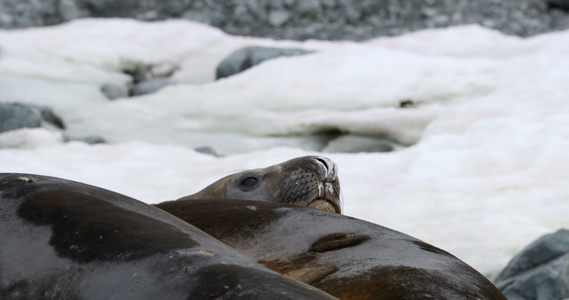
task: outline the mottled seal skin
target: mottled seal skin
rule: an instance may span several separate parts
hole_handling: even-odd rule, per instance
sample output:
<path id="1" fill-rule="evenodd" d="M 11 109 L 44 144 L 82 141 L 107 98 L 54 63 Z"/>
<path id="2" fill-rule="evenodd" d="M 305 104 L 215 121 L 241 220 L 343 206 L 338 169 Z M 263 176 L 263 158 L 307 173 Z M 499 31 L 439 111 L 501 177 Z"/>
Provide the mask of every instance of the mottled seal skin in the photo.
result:
<path id="1" fill-rule="evenodd" d="M 239 199 L 286 203 L 315 208 L 332 212 L 341 213 L 340 183 L 338 177 L 338 169 L 335 163 L 328 158 L 319 156 L 307 156 L 297 158 L 265 168 L 249 170 L 227 176 L 213 183 L 197 193 L 177 200 L 202 199 Z"/>
<path id="2" fill-rule="evenodd" d="M 197 227 L 252 259 L 280 273 L 311 285 L 341 299 L 502 299 L 506 299 L 494 285 L 478 272 L 449 253 L 405 234 L 375 224 L 334 213 L 277 203 L 250 201 L 205 199 L 162 203 L 157 206 Z"/>
<path id="3" fill-rule="evenodd" d="M 157 208 L 116 193 L 84 184 L 55 178 L 26 174 L 0 174 L 0 299 L 335 299 L 314 288 L 276 273 L 258 264 L 189 224 Z"/>

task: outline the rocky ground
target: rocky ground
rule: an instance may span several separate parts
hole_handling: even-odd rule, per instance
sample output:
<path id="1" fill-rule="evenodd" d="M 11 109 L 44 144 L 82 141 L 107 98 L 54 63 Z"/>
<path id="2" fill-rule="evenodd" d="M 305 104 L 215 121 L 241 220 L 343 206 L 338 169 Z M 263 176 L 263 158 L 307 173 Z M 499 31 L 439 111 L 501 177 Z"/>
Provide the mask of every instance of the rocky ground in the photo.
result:
<path id="1" fill-rule="evenodd" d="M 382 35 L 396 35 L 406 32 L 426 28 L 443 27 L 462 24 L 477 23 L 510 34 L 525 36 L 569 28 L 569 0 L 481 0 L 477 1 L 457 0 L 413 0 L 407 1 L 389 0 L 385 1 L 363 0 L 245 0 L 225 1 L 203 0 L 123 0 L 119 1 L 107 0 L 1 0 L 0 5 L 0 28 L 21 28 L 56 24 L 83 17 L 123 17 L 149 21 L 173 18 L 182 18 L 210 24 L 232 34 L 271 37 L 277 39 L 286 39 L 363 40 Z"/>

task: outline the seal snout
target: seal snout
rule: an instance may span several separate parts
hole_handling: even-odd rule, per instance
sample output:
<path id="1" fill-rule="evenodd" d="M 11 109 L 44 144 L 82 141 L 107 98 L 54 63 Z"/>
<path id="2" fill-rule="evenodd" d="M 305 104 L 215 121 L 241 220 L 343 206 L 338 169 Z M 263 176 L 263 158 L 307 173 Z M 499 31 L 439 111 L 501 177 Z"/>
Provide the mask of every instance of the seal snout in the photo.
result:
<path id="1" fill-rule="evenodd" d="M 314 190 L 316 193 L 314 200 L 307 205 L 310 207 L 332 212 L 341 213 L 341 208 L 340 191 L 338 175 L 338 168 L 335 162 L 326 157 L 320 156 L 305 157 L 317 168 L 313 171 L 314 176 L 318 177 L 316 187 Z"/>

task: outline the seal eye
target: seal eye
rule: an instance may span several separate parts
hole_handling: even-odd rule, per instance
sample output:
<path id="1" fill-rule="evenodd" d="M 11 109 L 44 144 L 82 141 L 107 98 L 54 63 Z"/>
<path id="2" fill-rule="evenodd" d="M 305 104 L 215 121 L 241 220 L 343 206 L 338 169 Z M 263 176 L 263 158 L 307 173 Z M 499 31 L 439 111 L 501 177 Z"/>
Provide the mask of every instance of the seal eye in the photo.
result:
<path id="1" fill-rule="evenodd" d="M 247 177 L 242 180 L 241 181 L 240 186 L 244 188 L 251 188 L 257 185 L 258 181 L 259 180 L 255 177 Z"/>

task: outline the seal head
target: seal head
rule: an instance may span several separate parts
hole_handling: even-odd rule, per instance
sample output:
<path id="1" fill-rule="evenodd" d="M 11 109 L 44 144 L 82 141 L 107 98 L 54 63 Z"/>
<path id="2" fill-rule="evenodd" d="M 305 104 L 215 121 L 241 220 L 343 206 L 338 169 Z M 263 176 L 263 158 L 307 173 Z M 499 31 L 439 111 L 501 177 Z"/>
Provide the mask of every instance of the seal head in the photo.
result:
<path id="1" fill-rule="evenodd" d="M 315 208 L 332 212 L 341 213 L 340 186 L 338 176 L 338 169 L 335 163 L 328 158 L 320 156 L 307 156 L 297 158 L 265 168 L 249 170 L 227 176 L 213 183 L 197 193 L 177 200 L 200 199 L 241 199 L 285 203 Z"/>

